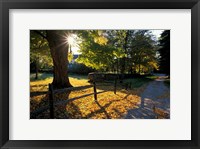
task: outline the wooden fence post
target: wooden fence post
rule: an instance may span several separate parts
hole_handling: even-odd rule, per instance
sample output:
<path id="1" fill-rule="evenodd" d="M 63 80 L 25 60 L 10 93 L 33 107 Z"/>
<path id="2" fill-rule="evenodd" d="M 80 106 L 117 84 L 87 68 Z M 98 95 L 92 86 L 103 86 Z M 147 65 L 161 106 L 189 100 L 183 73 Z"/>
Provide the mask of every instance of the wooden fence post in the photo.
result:
<path id="1" fill-rule="evenodd" d="M 50 119 L 54 119 L 54 104 L 53 91 L 53 85 L 51 84 L 49 84 L 49 99 L 50 113 Z"/>
<path id="2" fill-rule="evenodd" d="M 116 94 L 116 89 L 117 83 L 117 79 L 115 79 L 114 86 L 114 94 Z"/>
<path id="3" fill-rule="evenodd" d="M 125 83 L 125 90 L 128 90 L 129 83 Z"/>
<path id="4" fill-rule="evenodd" d="M 94 98 L 96 102 L 97 100 L 97 95 L 96 88 L 96 84 L 94 80 L 93 84 L 94 92 Z"/>
<path id="5" fill-rule="evenodd" d="M 131 90 L 132 86 L 132 82 L 130 82 L 129 87 Z"/>

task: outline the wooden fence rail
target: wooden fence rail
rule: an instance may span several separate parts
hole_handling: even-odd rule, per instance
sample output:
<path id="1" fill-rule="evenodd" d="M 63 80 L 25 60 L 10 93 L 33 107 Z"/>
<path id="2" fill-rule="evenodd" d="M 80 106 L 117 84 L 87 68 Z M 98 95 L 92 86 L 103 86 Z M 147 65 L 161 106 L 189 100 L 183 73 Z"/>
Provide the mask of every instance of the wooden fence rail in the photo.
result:
<path id="1" fill-rule="evenodd" d="M 66 88 L 62 89 L 58 89 L 54 90 L 52 84 L 49 84 L 49 91 L 47 92 L 49 95 L 49 104 L 48 106 L 44 106 L 30 113 L 30 117 L 32 118 L 36 118 L 39 114 L 44 112 L 48 110 L 49 108 L 50 112 L 50 118 L 53 119 L 54 119 L 54 109 L 55 105 L 58 106 L 56 105 L 68 104 L 66 103 L 71 102 L 75 100 L 89 96 L 94 95 L 94 99 L 97 100 L 97 94 L 103 93 L 107 91 L 96 92 L 96 84 L 94 81 L 93 85 L 90 85 L 75 87 Z M 56 101 L 55 103 L 54 99 L 54 95 L 60 93 L 62 93 L 70 91 L 82 90 L 90 88 L 92 87 L 94 88 L 94 92 L 89 94 L 87 94 L 80 96 L 76 97 L 61 101 Z"/>
<path id="2" fill-rule="evenodd" d="M 58 101 L 55 103 L 53 104 L 57 106 L 58 105 L 67 104 L 65 103 L 71 102 L 77 99 L 83 98 L 91 95 L 94 95 L 94 93 L 89 93 L 91 94 L 87 94 L 80 96 L 79 96 L 72 98 L 66 100 Z M 99 92 L 95 93 L 98 94 L 99 94 L 107 92 L 108 91 L 101 91 Z"/>
<path id="3" fill-rule="evenodd" d="M 54 90 L 54 94 L 66 92 L 71 91 L 82 90 L 87 89 L 93 87 L 93 85 L 88 85 L 84 86 L 72 87 L 67 88 L 59 89 Z"/>
<path id="4" fill-rule="evenodd" d="M 107 92 L 108 91 L 103 91 L 97 92 L 96 86 L 102 86 L 100 85 L 96 85 L 96 82 L 93 82 L 93 85 L 90 85 L 75 87 L 66 88 L 62 89 L 58 89 L 54 90 L 52 84 L 49 84 L 49 89 L 48 93 L 49 95 L 49 105 L 47 106 L 42 107 L 30 113 L 31 118 L 36 118 L 39 114 L 44 112 L 49 109 L 50 111 L 50 118 L 53 119 L 54 119 L 54 107 L 58 105 L 66 104 L 75 100 L 89 96 L 94 95 L 94 100 L 97 101 L 97 94 L 99 94 Z M 93 87 L 93 93 L 87 94 L 80 96 L 79 96 L 65 100 L 59 101 L 54 102 L 54 95 L 58 93 L 62 93 L 70 91 L 82 90 L 90 88 Z M 117 79 L 115 79 L 114 84 L 114 94 L 116 94 L 117 86 Z M 129 83 L 125 85 L 125 89 L 127 89 L 129 85 L 130 87 L 131 85 L 131 83 Z M 109 86 L 111 85 L 106 85 Z M 109 83 L 111 83 L 110 81 Z M 104 84 L 103 86 L 105 86 Z"/>

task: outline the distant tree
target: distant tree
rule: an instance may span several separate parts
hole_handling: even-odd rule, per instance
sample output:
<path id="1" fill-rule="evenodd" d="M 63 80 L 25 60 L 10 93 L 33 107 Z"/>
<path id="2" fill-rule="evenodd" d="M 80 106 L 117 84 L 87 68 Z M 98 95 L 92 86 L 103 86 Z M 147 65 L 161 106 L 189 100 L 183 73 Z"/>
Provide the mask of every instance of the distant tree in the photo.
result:
<path id="1" fill-rule="evenodd" d="M 129 43 L 130 30 L 107 30 L 106 35 L 109 40 L 108 41 L 109 45 L 113 47 L 114 49 L 113 53 L 114 55 L 115 63 L 117 66 L 116 70 L 117 70 L 118 74 L 119 72 L 123 74 L 127 69 L 127 63 L 128 65 L 127 57 L 128 53 Z"/>
<path id="2" fill-rule="evenodd" d="M 154 37 L 149 30 L 136 30 L 132 32 L 131 37 L 131 41 L 129 51 L 129 57 L 131 58 L 130 62 L 132 63 L 132 70 L 139 74 L 142 72 L 143 73 L 148 72 L 148 73 L 155 69 L 158 69 L 158 65 L 157 50 L 157 45 L 155 40 Z"/>
<path id="3" fill-rule="evenodd" d="M 158 69 L 158 62 L 156 54 L 157 52 L 157 47 L 156 40 L 151 31 L 147 30 L 109 30 L 108 32 L 107 30 L 108 36 L 108 43 L 109 43 L 115 47 L 115 49 L 114 53 L 116 61 L 115 62 L 116 65 L 113 67 L 117 67 L 117 72 L 124 73 L 126 72 L 131 73 L 135 72 L 139 74 L 140 74 L 141 70 L 144 73 L 148 73 L 152 71 L 154 69 Z"/>
<path id="4" fill-rule="evenodd" d="M 149 72 L 154 69 L 158 69 L 158 63 L 156 55 L 157 49 L 156 41 L 150 31 L 146 30 L 89 30 L 80 32 L 80 37 L 82 38 L 82 42 L 80 46 L 80 50 L 81 54 L 77 60 L 77 62 L 85 64 L 87 66 L 103 71 L 110 71 L 120 73 L 132 72 L 134 71 L 140 74 L 142 70 L 142 72 Z"/>
<path id="5" fill-rule="evenodd" d="M 168 74 L 166 75 L 170 75 L 170 30 L 165 30 L 161 35 L 161 36 L 159 40 L 159 44 L 160 48 L 159 47 L 160 58 L 159 63 L 160 61 L 160 71 L 163 71 L 161 72 Z"/>
<path id="6" fill-rule="evenodd" d="M 38 79 L 38 73 L 40 69 L 40 68 L 45 67 L 52 67 L 52 65 L 53 65 L 51 56 L 50 51 L 49 49 L 47 40 L 35 32 L 34 31 L 30 31 L 30 63 L 32 63 L 35 67 L 34 69 L 36 74 L 35 77 L 35 79 Z"/>

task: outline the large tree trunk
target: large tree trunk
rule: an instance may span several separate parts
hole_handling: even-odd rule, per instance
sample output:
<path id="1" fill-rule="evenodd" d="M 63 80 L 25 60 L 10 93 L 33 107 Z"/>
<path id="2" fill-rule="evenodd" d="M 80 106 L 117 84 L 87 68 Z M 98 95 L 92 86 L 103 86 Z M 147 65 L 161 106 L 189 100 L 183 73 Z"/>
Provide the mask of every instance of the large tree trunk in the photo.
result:
<path id="1" fill-rule="evenodd" d="M 63 36 L 63 32 L 65 31 L 48 30 L 47 33 L 47 38 L 49 45 L 51 53 L 53 60 L 54 67 L 54 71 L 53 86 L 56 88 L 63 88 L 72 87 L 72 86 L 69 81 L 68 74 L 68 43 L 67 45 L 66 40 Z"/>

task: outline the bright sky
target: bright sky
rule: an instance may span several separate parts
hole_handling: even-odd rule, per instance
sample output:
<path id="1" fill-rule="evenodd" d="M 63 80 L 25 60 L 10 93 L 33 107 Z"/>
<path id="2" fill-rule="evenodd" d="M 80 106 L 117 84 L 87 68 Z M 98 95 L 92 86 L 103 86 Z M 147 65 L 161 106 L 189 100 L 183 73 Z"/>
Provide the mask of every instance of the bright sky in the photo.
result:
<path id="1" fill-rule="evenodd" d="M 160 36 L 160 34 L 165 30 L 150 30 L 152 31 L 152 35 L 153 33 L 157 38 L 157 40 Z"/>
<path id="2" fill-rule="evenodd" d="M 79 48 L 77 47 L 72 47 L 72 53 L 75 54 L 81 54 L 78 52 Z"/>
<path id="3" fill-rule="evenodd" d="M 165 30 L 151 30 L 153 35 L 155 35 L 157 39 L 161 36 L 159 35 Z M 78 52 L 79 48 L 77 47 L 72 47 L 72 50 L 73 54 L 81 54 Z"/>

